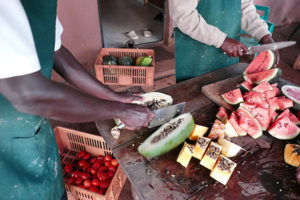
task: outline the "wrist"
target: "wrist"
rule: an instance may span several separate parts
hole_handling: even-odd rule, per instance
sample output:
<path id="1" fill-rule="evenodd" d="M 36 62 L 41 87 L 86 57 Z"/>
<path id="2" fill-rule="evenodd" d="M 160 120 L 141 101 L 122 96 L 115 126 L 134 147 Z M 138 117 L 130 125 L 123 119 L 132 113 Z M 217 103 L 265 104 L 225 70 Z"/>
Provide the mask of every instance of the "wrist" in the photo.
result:
<path id="1" fill-rule="evenodd" d="M 270 34 L 266 34 L 268 35 L 263 36 L 259 42 L 260 44 L 264 44 L 273 43 L 274 41 L 271 35 Z"/>

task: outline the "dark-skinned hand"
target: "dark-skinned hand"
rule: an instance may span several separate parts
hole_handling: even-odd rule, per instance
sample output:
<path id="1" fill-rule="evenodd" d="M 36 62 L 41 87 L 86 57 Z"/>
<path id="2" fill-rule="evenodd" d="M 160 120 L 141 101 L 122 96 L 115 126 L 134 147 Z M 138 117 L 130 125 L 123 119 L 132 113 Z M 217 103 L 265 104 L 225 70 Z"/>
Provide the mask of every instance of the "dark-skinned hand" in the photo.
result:
<path id="1" fill-rule="evenodd" d="M 261 44 L 268 44 L 273 43 L 275 42 L 270 34 L 266 35 L 258 42 Z M 279 63 L 280 57 L 278 50 L 273 50 L 275 54 L 276 58 L 276 67 Z"/>
<path id="2" fill-rule="evenodd" d="M 143 99 L 143 97 L 139 96 L 142 94 L 140 93 L 133 93 L 129 92 L 125 92 L 123 93 L 118 93 L 118 99 L 117 101 L 124 103 L 130 103 L 134 101 L 142 101 Z"/>
<path id="3" fill-rule="evenodd" d="M 234 39 L 226 37 L 226 38 L 223 43 L 221 47 L 220 47 L 222 51 L 223 51 L 230 57 L 240 57 L 244 55 L 248 52 L 248 50 L 247 46 L 240 42 Z"/>
<path id="4" fill-rule="evenodd" d="M 147 107 L 133 104 L 126 104 L 126 111 L 120 118 L 120 119 L 124 124 L 128 130 L 137 130 L 143 127 L 148 126 L 150 122 L 155 116 L 153 112 Z"/>

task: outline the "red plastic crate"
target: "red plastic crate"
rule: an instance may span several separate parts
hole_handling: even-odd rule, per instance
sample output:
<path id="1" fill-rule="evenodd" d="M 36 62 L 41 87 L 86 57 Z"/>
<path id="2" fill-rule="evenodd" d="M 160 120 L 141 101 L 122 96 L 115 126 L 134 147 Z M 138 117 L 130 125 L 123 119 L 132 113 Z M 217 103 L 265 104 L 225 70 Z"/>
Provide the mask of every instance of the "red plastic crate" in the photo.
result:
<path id="1" fill-rule="evenodd" d="M 97 59 L 95 64 L 96 78 L 104 84 L 107 85 L 116 85 L 139 86 L 153 86 L 154 82 L 154 77 L 155 61 L 154 50 L 148 49 L 130 49 L 108 48 L 102 48 Z M 131 57 L 135 60 L 137 58 L 141 56 L 151 56 L 153 59 L 152 66 L 131 66 L 109 65 L 103 65 L 103 56 L 111 55 L 116 57 L 117 59 L 123 56 L 127 56 Z"/>
<path id="2" fill-rule="evenodd" d="M 55 127 L 54 131 L 60 155 L 62 166 L 63 167 L 68 163 L 72 163 L 76 158 L 79 151 L 83 150 L 89 153 L 93 156 L 102 155 L 112 155 L 111 151 L 107 144 L 101 136 L 94 135 L 70 129 L 61 127 Z M 74 185 L 69 184 L 68 181 L 70 177 L 70 174 L 64 172 L 64 179 L 65 187 L 67 192 L 68 200 L 117 200 L 126 181 L 126 176 L 121 168 L 122 167 L 118 167 L 109 187 L 104 195 L 99 194 Z"/>

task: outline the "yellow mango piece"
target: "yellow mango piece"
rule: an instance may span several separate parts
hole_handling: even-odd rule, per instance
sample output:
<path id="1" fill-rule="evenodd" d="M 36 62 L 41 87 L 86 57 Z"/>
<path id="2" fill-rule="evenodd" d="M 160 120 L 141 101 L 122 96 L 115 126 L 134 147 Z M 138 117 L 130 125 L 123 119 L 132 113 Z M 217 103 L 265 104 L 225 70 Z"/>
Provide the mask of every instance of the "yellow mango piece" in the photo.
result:
<path id="1" fill-rule="evenodd" d="M 209 128 L 204 126 L 198 125 L 195 124 L 194 128 L 192 132 L 189 137 L 190 140 L 193 141 L 197 140 L 200 136 L 201 138 L 207 131 L 208 129 Z"/>
<path id="2" fill-rule="evenodd" d="M 191 159 L 193 154 L 194 146 L 190 144 L 186 143 L 184 143 L 184 145 L 181 150 L 178 156 L 177 161 L 179 163 L 186 168 L 188 166 L 189 162 Z"/>

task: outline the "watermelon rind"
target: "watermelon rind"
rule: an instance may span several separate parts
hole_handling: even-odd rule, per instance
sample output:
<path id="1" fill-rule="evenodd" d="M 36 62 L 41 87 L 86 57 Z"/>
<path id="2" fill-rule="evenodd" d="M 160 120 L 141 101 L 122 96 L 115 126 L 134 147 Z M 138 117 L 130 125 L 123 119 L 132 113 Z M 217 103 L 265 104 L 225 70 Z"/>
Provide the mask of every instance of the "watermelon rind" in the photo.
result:
<path id="1" fill-rule="evenodd" d="M 284 110 L 277 118 L 278 119 L 279 119 L 286 116 L 287 117 L 293 122 L 297 125 L 300 125 L 300 119 L 299 119 L 292 113 L 291 113 L 289 109 Z"/>
<path id="2" fill-rule="evenodd" d="M 293 97 L 294 96 L 289 95 L 288 91 L 289 89 L 293 90 L 297 90 L 300 91 L 300 87 L 289 85 L 284 85 L 281 89 L 282 93 L 288 98 L 292 100 L 294 104 L 293 103 L 293 108 L 298 111 L 300 111 L 300 101 Z"/>
<path id="3" fill-rule="evenodd" d="M 238 85 L 237 87 L 239 87 L 241 91 L 242 92 L 246 92 L 251 91 L 253 87 L 252 83 L 251 83 L 248 81 L 244 81 L 244 82 Z"/>
<path id="4" fill-rule="evenodd" d="M 263 132 L 261 125 L 259 123 L 249 111 L 243 107 L 240 106 L 237 111 L 238 112 L 240 110 L 244 111 L 248 116 L 249 117 L 254 121 L 258 128 L 257 133 L 253 135 L 252 135 L 248 134 L 255 139 L 260 138 L 258 137 L 262 136 Z M 246 130 L 245 130 L 246 132 L 248 131 Z"/>
<path id="5" fill-rule="evenodd" d="M 158 129 L 143 142 L 138 148 L 138 152 L 144 156 L 151 159 L 152 158 L 159 156 L 168 152 L 175 148 L 181 144 L 187 139 L 194 128 L 194 121 L 192 115 L 189 113 L 185 113 L 171 120 L 167 123 L 163 125 Z M 163 131 L 163 130 L 168 127 L 172 126 L 173 123 L 179 121 L 177 120 L 182 120 L 182 122 L 173 130 L 168 134 L 164 136 Z M 163 134 L 163 136 L 161 138 L 160 135 Z"/>
<path id="6" fill-rule="evenodd" d="M 283 140 L 288 140 L 296 138 L 300 133 L 300 128 L 296 125 L 287 117 L 285 117 L 275 120 L 269 128 L 268 130 L 269 134 L 278 139 Z M 286 128 L 289 124 L 290 125 L 293 132 L 290 132 L 288 136 L 286 135 L 282 135 L 284 134 L 282 130 L 276 130 L 276 128 L 278 129 L 282 128 Z M 277 124 L 283 121 L 284 121 L 285 125 L 281 125 L 278 127 L 277 128 Z"/>
<path id="7" fill-rule="evenodd" d="M 251 74 L 246 74 L 243 76 L 246 81 L 248 81 L 252 82 L 252 83 L 257 85 L 265 81 L 269 81 L 267 82 L 272 83 L 277 82 L 280 77 L 282 73 L 282 70 L 279 68 L 274 68 L 276 69 L 272 69 L 272 73 L 272 74 L 267 77 L 265 77 L 261 79 L 253 78 L 256 76 L 260 76 L 258 75 L 264 74 L 270 71 L 271 71 L 271 70 L 259 72 Z"/>
<path id="8" fill-rule="evenodd" d="M 244 74 L 250 73 L 254 73 L 268 70 L 272 68 L 274 66 L 275 66 L 276 61 L 276 57 L 274 52 L 270 50 L 262 52 L 255 58 L 252 62 L 251 62 L 243 73 Z M 251 65 L 254 60 L 255 63 L 255 59 L 259 59 L 264 54 L 266 53 L 270 56 L 270 60 L 268 64 L 262 69 L 259 71 L 254 71 L 250 72 Z M 260 65 L 256 67 L 262 67 L 261 65 L 266 61 L 263 61 L 263 62 L 259 64 Z"/>

